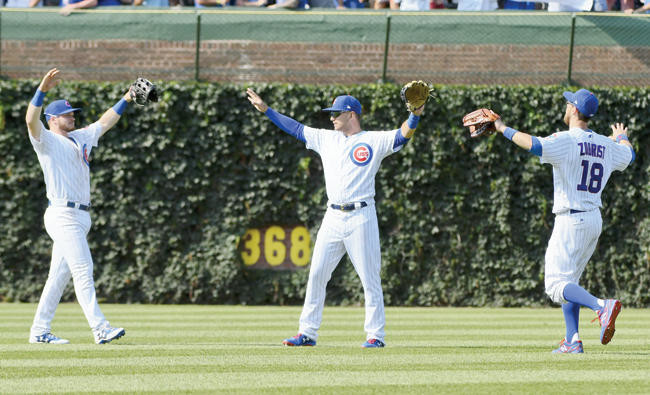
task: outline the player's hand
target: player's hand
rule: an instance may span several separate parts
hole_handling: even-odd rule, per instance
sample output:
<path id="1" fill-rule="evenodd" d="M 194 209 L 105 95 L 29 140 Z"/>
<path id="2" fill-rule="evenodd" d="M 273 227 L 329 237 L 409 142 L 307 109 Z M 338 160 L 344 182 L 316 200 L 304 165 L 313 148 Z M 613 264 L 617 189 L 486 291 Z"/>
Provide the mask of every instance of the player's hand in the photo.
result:
<path id="1" fill-rule="evenodd" d="M 46 73 L 39 86 L 39 88 L 42 92 L 46 92 L 53 88 L 60 82 L 59 77 L 59 71 L 57 68 L 53 68 Z"/>
<path id="2" fill-rule="evenodd" d="M 623 123 L 617 123 L 610 125 L 612 129 L 613 133 L 610 137 L 614 142 L 618 136 L 622 134 L 627 136 L 628 130 L 627 126 L 626 128 Z"/>
<path id="3" fill-rule="evenodd" d="M 130 103 L 133 99 L 134 96 L 133 91 L 133 86 L 130 86 L 128 91 L 124 94 L 123 99 L 128 102 Z"/>
<path id="4" fill-rule="evenodd" d="M 248 96 L 248 99 L 259 112 L 265 113 L 268 108 L 268 106 L 261 98 L 261 97 L 250 88 L 249 89 L 248 87 L 246 92 Z"/>
<path id="5" fill-rule="evenodd" d="M 412 112 L 415 116 L 421 116 L 424 110 L 426 103 L 424 104 Z"/>

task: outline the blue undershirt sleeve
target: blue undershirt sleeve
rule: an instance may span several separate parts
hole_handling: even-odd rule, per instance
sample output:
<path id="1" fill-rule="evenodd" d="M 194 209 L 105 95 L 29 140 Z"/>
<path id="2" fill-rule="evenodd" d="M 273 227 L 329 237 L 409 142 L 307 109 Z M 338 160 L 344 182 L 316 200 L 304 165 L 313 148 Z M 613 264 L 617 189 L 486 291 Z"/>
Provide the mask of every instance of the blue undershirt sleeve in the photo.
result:
<path id="1" fill-rule="evenodd" d="M 634 162 L 636 156 L 635 151 L 633 147 L 629 147 L 632 153 L 632 158 L 630 162 L 630 165 L 633 161 Z"/>
<path id="2" fill-rule="evenodd" d="M 304 136 L 304 125 L 295 120 L 291 118 L 281 114 L 269 107 L 266 111 L 265 114 L 273 123 L 285 132 L 294 137 L 300 141 L 306 144 L 306 140 Z"/>
<path id="3" fill-rule="evenodd" d="M 532 140 L 532 144 L 531 148 L 529 152 L 537 156 L 542 156 L 542 146 L 540 141 L 537 137 L 533 136 L 531 136 Z"/>
<path id="4" fill-rule="evenodd" d="M 396 132 L 393 146 L 393 150 L 394 150 L 401 146 L 406 144 L 410 139 L 409 138 L 405 138 L 402 134 L 401 129 L 397 129 L 399 130 Z"/>

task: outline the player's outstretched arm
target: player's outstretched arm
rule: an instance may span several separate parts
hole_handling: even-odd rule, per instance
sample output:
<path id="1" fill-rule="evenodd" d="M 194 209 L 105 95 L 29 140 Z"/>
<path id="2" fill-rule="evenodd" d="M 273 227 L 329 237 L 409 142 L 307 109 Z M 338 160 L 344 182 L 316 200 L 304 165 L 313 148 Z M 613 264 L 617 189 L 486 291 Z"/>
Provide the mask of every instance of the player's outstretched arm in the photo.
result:
<path id="1" fill-rule="evenodd" d="M 102 136 L 110 129 L 115 125 L 120 118 L 123 112 L 132 100 L 131 89 L 134 89 L 131 87 L 117 103 L 113 107 L 109 109 L 102 115 L 98 121 L 102 126 L 102 132 L 100 136 Z"/>
<path id="2" fill-rule="evenodd" d="M 33 98 L 28 106 L 26 114 L 26 122 L 28 131 L 33 138 L 40 141 L 41 127 L 41 123 L 40 119 L 44 98 L 47 92 L 54 87 L 60 82 L 59 75 L 59 71 L 57 68 L 53 68 L 46 73 L 41 82 Z"/>
<path id="3" fill-rule="evenodd" d="M 506 126 L 504 122 L 499 118 L 494 123 L 496 130 L 510 140 L 520 147 L 540 157 L 542 153 L 542 148 L 539 139 L 526 133 L 516 130 Z"/>
<path id="4" fill-rule="evenodd" d="M 407 139 L 411 138 L 415 131 L 421 115 L 424 111 L 425 103 L 414 111 L 410 113 L 409 117 L 401 126 L 401 133 L 403 137 Z"/>
<path id="5" fill-rule="evenodd" d="M 263 101 L 259 95 L 250 88 L 247 88 L 247 93 L 248 99 L 255 108 L 266 115 L 274 124 L 287 133 L 304 143 L 306 142 L 304 135 L 304 125 L 293 119 L 277 112 L 271 108 Z"/>

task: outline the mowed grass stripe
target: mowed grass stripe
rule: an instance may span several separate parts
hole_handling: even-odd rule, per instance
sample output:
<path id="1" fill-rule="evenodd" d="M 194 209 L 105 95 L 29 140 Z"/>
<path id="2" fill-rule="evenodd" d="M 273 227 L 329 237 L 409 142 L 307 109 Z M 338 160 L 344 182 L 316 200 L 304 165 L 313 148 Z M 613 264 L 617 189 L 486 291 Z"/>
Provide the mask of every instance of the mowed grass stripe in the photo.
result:
<path id="1" fill-rule="evenodd" d="M 317 354 L 294 356 L 286 354 L 273 356 L 281 358 L 281 363 L 269 364 L 268 355 L 252 355 L 238 352 L 246 350 L 233 350 L 241 356 L 168 356 L 134 357 L 90 359 L 82 358 L 58 358 L 35 360 L 8 360 L 0 364 L 2 371 L 0 377 L 7 379 L 61 376 L 95 375 L 99 371 L 109 375 L 138 374 L 153 374 L 162 371 L 169 373 L 184 373 L 190 370 L 195 373 L 208 372 L 245 372 L 253 370 L 257 372 L 294 372 L 296 366 L 301 366 L 302 372 L 341 371 L 364 373 L 376 369 L 380 371 L 446 371 L 469 370 L 475 371 L 508 370 L 516 363 L 519 370 L 538 370 L 550 363 L 554 364 L 553 369 L 567 369 L 573 366 L 574 360 L 561 356 L 541 357 L 537 354 L 531 354 L 526 358 L 512 359 L 509 354 L 474 356 L 469 360 L 466 355 L 460 355 L 447 353 L 434 356 L 420 353 L 416 360 L 412 354 L 406 355 L 351 356 L 344 355 L 333 361 L 332 355 L 323 356 Z M 648 358 L 644 355 L 618 355 L 614 358 L 609 358 L 604 355 L 578 356 L 593 369 L 607 369 L 611 373 L 636 371 L 647 372 L 647 368 L 643 364 Z M 626 363 L 637 363 L 626 368 Z"/>
<path id="2" fill-rule="evenodd" d="M 293 371 L 289 372 L 257 372 L 171 373 L 161 372 L 145 375 L 130 374 L 120 375 L 107 375 L 100 371 L 95 371 L 95 375 L 88 375 L 68 377 L 53 377 L 29 379 L 4 379 L 3 392 L 71 392 L 82 388 L 88 391 L 115 391 L 132 393 L 157 389 L 161 391 L 205 391 L 213 389 L 227 390 L 232 389 L 250 390 L 274 388 L 279 390 L 298 386 L 311 388 L 318 387 L 326 391 L 329 386 L 337 388 L 349 386 L 362 386 L 368 382 L 368 374 L 339 370 L 314 372 Z M 559 369 L 551 369 L 544 371 L 519 369 L 517 375 L 513 375 L 511 370 L 474 371 L 470 370 L 446 371 L 411 371 L 406 374 L 402 371 L 383 370 L 380 376 L 373 373 L 373 385 L 399 385 L 407 387 L 413 385 L 454 384 L 479 384 L 527 383 L 535 376 L 534 382 L 551 384 L 566 383 L 573 385 L 576 381 L 596 383 L 612 383 L 612 379 L 592 370 L 574 370 L 569 374 Z M 640 383 L 647 379 L 647 374 L 640 371 L 627 372 L 625 379 L 616 380 L 619 389 L 624 391 L 625 382 Z"/>
<path id="3" fill-rule="evenodd" d="M 105 346 L 95 346 L 78 304 L 60 305 L 54 324 L 54 333 L 72 340 L 73 344 L 61 346 L 26 344 L 35 304 L 0 304 L 0 392 L 153 392 L 303 393 L 374 393 L 533 392 L 594 392 L 649 393 L 650 359 L 650 309 L 625 309 L 617 323 L 618 330 L 612 343 L 606 346 L 599 345 L 597 324 L 589 324 L 584 313 L 581 331 L 587 354 L 581 355 L 551 355 L 551 351 L 564 334 L 561 309 L 389 308 L 387 312 L 387 349 L 362 351 L 364 310 L 357 307 L 327 307 L 318 346 L 314 348 L 285 348 L 280 345 L 281 339 L 295 334 L 300 307 L 191 306 L 105 305 L 103 310 L 112 323 L 127 328 L 127 337 Z"/>

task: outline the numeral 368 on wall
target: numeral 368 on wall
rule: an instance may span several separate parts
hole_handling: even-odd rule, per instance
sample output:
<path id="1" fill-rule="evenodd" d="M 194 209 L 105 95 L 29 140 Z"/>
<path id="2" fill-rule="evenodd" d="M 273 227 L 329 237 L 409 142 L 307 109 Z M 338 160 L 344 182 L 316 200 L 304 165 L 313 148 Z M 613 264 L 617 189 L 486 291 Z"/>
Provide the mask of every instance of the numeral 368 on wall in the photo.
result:
<path id="1" fill-rule="evenodd" d="M 292 227 L 273 225 L 266 228 L 258 229 L 248 229 L 242 238 L 240 244 L 240 249 L 243 262 L 247 267 L 286 270 L 294 270 L 304 267 L 310 262 L 311 254 L 311 241 L 309 232 L 306 227 L 300 225 Z"/>

